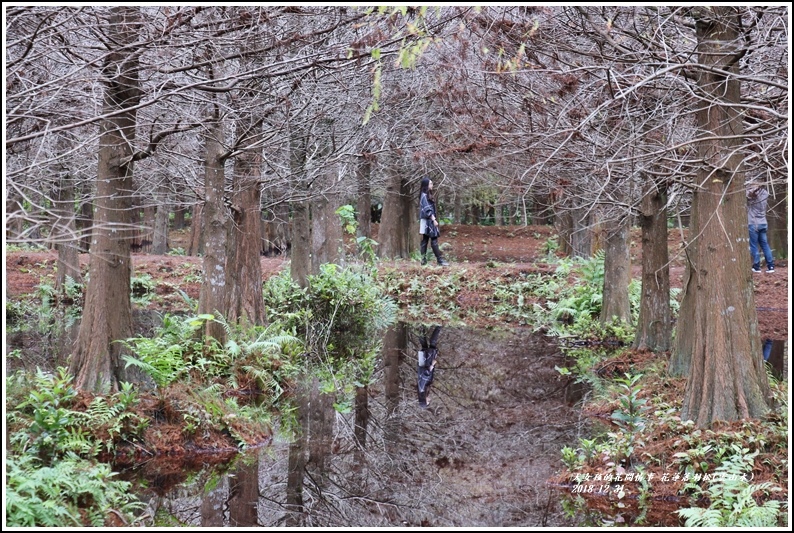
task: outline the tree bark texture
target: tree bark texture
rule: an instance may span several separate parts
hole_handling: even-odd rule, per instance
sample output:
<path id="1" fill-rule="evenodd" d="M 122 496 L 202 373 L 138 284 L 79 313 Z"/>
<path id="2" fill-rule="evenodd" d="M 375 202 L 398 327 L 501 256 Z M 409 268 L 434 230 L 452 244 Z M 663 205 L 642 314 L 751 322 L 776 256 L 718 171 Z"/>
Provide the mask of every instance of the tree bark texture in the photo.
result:
<path id="1" fill-rule="evenodd" d="M 418 220 L 418 193 L 416 201 L 412 201 L 409 184 L 399 174 L 395 174 L 389 180 L 387 185 L 378 237 L 378 254 L 380 258 L 389 259 L 410 257 L 410 244 L 418 242 L 418 237 L 413 239 L 408 235 L 413 226 L 418 233 L 418 226 L 410 224 L 412 220 Z"/>
<path id="2" fill-rule="evenodd" d="M 341 263 L 341 249 L 343 245 L 343 238 L 341 222 L 335 211 L 340 207 L 339 196 L 329 191 L 324 195 L 317 196 L 311 203 L 311 274 L 319 274 L 321 265 L 329 263 Z"/>
<path id="3" fill-rule="evenodd" d="M 354 428 L 354 436 L 357 448 L 357 452 L 360 453 L 359 458 L 363 458 L 363 452 L 366 448 L 367 444 L 367 438 L 368 424 L 370 416 L 369 404 L 368 400 L 369 396 L 368 386 L 356 387 L 355 403 Z"/>
<path id="4" fill-rule="evenodd" d="M 642 281 L 640 310 L 633 348 L 640 350 L 649 350 L 656 353 L 670 351 L 672 324 L 670 302 L 669 257 L 667 242 L 668 233 L 667 228 L 666 194 L 662 185 L 658 185 L 648 178 L 641 203 L 639 221 L 641 229 L 642 251 Z"/>
<path id="5" fill-rule="evenodd" d="M 682 297 L 677 320 L 670 361 L 668 367 L 668 373 L 673 377 L 689 376 L 697 335 L 695 327 L 695 313 L 697 304 L 698 268 L 697 246 L 698 242 L 695 237 L 699 235 L 698 205 L 699 196 L 695 194 L 692 199 L 690 211 L 688 235 L 688 240 L 684 241 L 685 249 L 686 267 L 684 275 Z"/>
<path id="6" fill-rule="evenodd" d="M 169 217 L 171 205 L 168 196 L 168 187 L 162 184 L 159 189 L 160 194 L 158 203 L 156 207 L 156 212 L 154 222 L 153 241 L 151 253 L 157 255 L 165 255 L 169 250 L 168 241 Z"/>
<path id="7" fill-rule="evenodd" d="M 94 218 L 94 204 L 92 199 L 93 195 L 90 185 L 84 184 L 81 188 L 81 197 L 79 213 L 76 223 L 76 227 L 77 231 L 80 236 L 79 248 L 81 253 L 89 253 L 92 239 L 92 229 Z"/>
<path id="8" fill-rule="evenodd" d="M 629 216 L 623 216 L 613 222 L 607 230 L 604 267 L 604 280 L 602 306 L 600 320 L 602 324 L 609 324 L 615 319 L 631 324 L 631 313 L 629 295 L 629 284 L 631 280 L 631 270 L 629 226 Z"/>
<path id="9" fill-rule="evenodd" d="M 68 176 L 64 174 L 59 181 L 56 195 L 55 208 L 57 218 L 50 234 L 55 243 L 58 255 L 56 274 L 56 289 L 62 291 L 68 276 L 78 283 L 82 283 L 82 275 L 79 263 L 79 240 L 76 234 L 74 203 L 74 188 Z"/>
<path id="10" fill-rule="evenodd" d="M 232 202 L 232 219 L 228 225 L 229 234 L 227 244 L 228 248 L 226 269 L 228 285 L 227 320 L 231 323 L 245 323 L 249 325 L 264 325 L 265 319 L 260 255 L 261 249 L 261 219 L 260 200 L 261 154 L 257 151 L 249 151 L 235 157 L 235 175 Z"/>
<path id="11" fill-rule="evenodd" d="M 102 122 L 98 157 L 96 210 L 89 269 L 90 278 L 86 292 L 80 331 L 70 363 L 70 371 L 75 377 L 75 385 L 78 389 L 101 393 L 118 390 L 118 382 L 130 375 L 124 371 L 121 344 L 113 342 L 131 337 L 132 329 L 130 291 L 131 265 L 129 232 L 132 225 L 130 200 L 133 193 L 133 165 L 131 160 L 136 123 L 136 111 L 130 108 L 136 105 L 140 98 L 137 57 L 135 49 L 129 47 L 138 36 L 137 29 L 140 23 L 140 13 L 137 7 L 118 6 L 111 9 L 107 30 L 110 40 L 118 46 L 108 53 L 103 69 L 106 79 L 103 113 L 113 115 Z"/>
<path id="12" fill-rule="evenodd" d="M 733 58 L 742 45 L 738 30 L 739 19 L 734 7 L 717 6 L 703 11 L 696 22 L 698 38 L 698 59 L 700 64 L 732 73 L 729 77 L 721 72 L 702 70 L 697 84 L 704 97 L 696 114 L 700 134 L 706 138 L 698 143 L 699 154 L 704 163 L 699 171 L 700 186 L 694 191 L 698 198 L 698 230 L 696 250 L 699 271 L 696 297 L 694 350 L 682 408 L 682 420 L 695 420 L 697 427 L 707 427 L 716 421 L 731 421 L 762 416 L 769 410 L 770 390 L 763 360 L 750 270 L 744 178 L 741 166 L 742 116 L 737 110 L 741 95 L 737 61 Z"/>
<path id="13" fill-rule="evenodd" d="M 290 254 L 290 276 L 300 286 L 304 288 L 308 287 L 308 278 L 311 266 L 311 250 L 310 246 L 311 228 L 310 210 L 308 199 L 308 189 L 305 184 L 307 151 L 308 138 L 304 132 L 294 128 L 290 133 L 290 166 L 295 182 L 294 186 L 296 190 L 304 193 L 304 197 L 293 202 L 292 207 L 293 216 L 292 221 L 292 238 Z"/>
<path id="14" fill-rule="evenodd" d="M 592 257 L 592 246 L 593 242 L 592 235 L 592 211 L 589 206 L 577 206 L 572 213 L 573 228 L 570 236 L 572 255 L 576 257 L 587 258 Z"/>
<path id="15" fill-rule="evenodd" d="M 174 220 L 172 226 L 174 230 L 180 230 L 186 228 L 186 219 L 187 209 L 183 203 L 177 203 L 173 208 L 174 216 Z"/>
<path id="16" fill-rule="evenodd" d="M 189 256 L 196 256 L 204 253 L 204 242 L 203 227 L 204 223 L 203 206 L 203 201 L 193 206 L 191 216 L 191 227 L 189 248 L 187 252 Z"/>
<path id="17" fill-rule="evenodd" d="M 223 200 L 224 196 L 225 173 L 223 155 L 223 128 L 216 113 L 208 127 L 205 144 L 205 202 L 203 208 L 204 245 L 203 268 L 203 281 L 200 293 L 199 306 L 199 313 L 224 316 L 227 306 L 227 263 L 226 258 L 227 230 L 226 226 L 229 222 Z M 223 325 L 213 321 L 206 321 L 204 334 L 215 339 L 223 344 L 227 338 Z"/>

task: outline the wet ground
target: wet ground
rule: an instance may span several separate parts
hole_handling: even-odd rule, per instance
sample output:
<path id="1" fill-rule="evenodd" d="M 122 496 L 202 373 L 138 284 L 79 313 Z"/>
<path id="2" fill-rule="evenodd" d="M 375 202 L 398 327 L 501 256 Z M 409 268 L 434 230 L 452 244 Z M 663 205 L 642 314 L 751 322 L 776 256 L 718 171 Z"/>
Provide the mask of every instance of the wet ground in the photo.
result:
<path id="1" fill-rule="evenodd" d="M 560 448 L 575 444 L 586 429 L 575 408 L 566 402 L 564 382 L 554 367 L 563 365 L 563 356 L 551 340 L 524 330 L 500 331 L 443 326 L 438 341 L 438 355 L 427 409 L 420 408 L 417 392 L 417 351 L 421 330 L 401 323 L 384 337 L 383 364 L 368 390 L 360 390 L 354 411 L 340 415 L 321 396 L 307 394 L 303 407 L 306 438 L 291 443 L 279 438 L 271 445 L 242 455 L 224 470 L 209 466 L 185 477 L 172 487 L 149 468 L 149 489 L 139 489 L 158 525 L 223 526 L 431 526 L 436 527 L 567 526 L 577 524 L 562 511 L 561 493 L 545 483 L 560 467 Z"/>

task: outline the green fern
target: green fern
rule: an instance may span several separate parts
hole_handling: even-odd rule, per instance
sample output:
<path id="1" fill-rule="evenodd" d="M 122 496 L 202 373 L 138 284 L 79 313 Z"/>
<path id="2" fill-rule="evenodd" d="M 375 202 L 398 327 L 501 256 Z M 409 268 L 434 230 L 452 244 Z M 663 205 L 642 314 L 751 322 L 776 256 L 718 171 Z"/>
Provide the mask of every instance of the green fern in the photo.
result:
<path id="1" fill-rule="evenodd" d="M 90 463 L 71 454 L 51 467 L 42 467 L 38 461 L 29 455 L 10 455 L 6 460 L 6 527 L 25 527 L 104 526 L 107 513 L 112 510 L 122 515 L 131 522 L 136 511 L 145 505 L 129 494 L 131 483 L 114 479 L 115 475 L 109 465 Z"/>
<path id="2" fill-rule="evenodd" d="M 758 452 L 748 453 L 748 449 L 741 449 L 734 444 L 735 454 L 716 468 L 716 476 L 705 491 L 701 490 L 711 502 L 707 509 L 697 507 L 682 509 L 675 512 L 685 520 L 686 527 L 757 527 L 769 528 L 778 526 L 780 512 L 780 501 L 770 500 L 759 506 L 754 495 L 759 492 L 767 493 L 782 490 L 769 482 L 750 484 L 744 477 L 752 471 L 754 459 Z"/>

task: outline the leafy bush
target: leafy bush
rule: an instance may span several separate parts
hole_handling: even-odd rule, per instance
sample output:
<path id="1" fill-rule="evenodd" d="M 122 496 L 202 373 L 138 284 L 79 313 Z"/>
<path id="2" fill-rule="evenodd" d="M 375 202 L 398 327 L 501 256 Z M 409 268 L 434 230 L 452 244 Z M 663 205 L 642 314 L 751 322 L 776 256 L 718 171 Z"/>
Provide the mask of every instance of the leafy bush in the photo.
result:
<path id="1" fill-rule="evenodd" d="M 269 278 L 264 287 L 265 302 L 269 319 L 279 322 L 305 341 L 304 369 L 318 376 L 322 383 L 321 387 L 325 392 L 340 391 L 345 395 L 351 395 L 355 387 L 370 381 L 381 343 L 382 331 L 396 320 L 397 304 L 386 296 L 373 278 L 369 268 L 343 267 L 333 264 L 324 264 L 318 274 L 309 277 L 307 290 L 302 289 L 285 273 Z M 345 400 L 340 400 L 338 406 L 348 405 Z"/>

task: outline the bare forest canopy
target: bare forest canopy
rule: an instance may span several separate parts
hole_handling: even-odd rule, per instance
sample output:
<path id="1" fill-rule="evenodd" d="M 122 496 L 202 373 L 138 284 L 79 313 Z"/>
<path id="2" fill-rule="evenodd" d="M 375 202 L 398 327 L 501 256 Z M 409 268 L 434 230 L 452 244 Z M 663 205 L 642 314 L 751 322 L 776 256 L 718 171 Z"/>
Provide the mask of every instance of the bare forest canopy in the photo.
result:
<path id="1" fill-rule="evenodd" d="M 109 6 L 5 6 L 6 216 L 8 242 L 86 238 L 100 221 L 91 219 L 91 206 L 96 202 L 101 136 L 114 120 L 129 114 L 134 122 L 121 137 L 128 146 L 113 164 L 135 164 L 126 194 L 131 208 L 144 209 L 167 203 L 172 210 L 189 210 L 206 201 L 205 154 L 209 137 L 218 136 L 218 158 L 225 167 L 225 197 L 230 200 L 234 179 L 247 166 L 237 162 L 255 153 L 261 207 L 267 220 L 283 217 L 279 207 L 326 195 L 350 204 L 366 190 L 376 204 L 383 201 L 396 178 L 406 180 L 410 195 L 422 175 L 433 175 L 444 212 L 461 220 L 460 206 L 504 207 L 505 216 L 518 213 L 521 222 L 557 213 L 596 212 L 601 220 L 637 213 L 647 183 L 665 187 L 668 216 L 688 216 L 692 191 L 699 186 L 704 165 L 718 169 L 729 156 L 742 171 L 735 179 L 762 181 L 778 192 L 773 202 L 783 205 L 788 171 L 788 6 L 741 6 L 720 14 L 737 27 L 726 56 L 705 60 L 697 28 L 713 23 L 708 7 L 497 6 L 492 7 L 362 8 L 339 6 L 143 6 L 120 18 Z M 733 105 L 742 122 L 742 133 L 729 155 L 706 158 L 696 147 L 707 135 L 698 129 L 696 113 L 715 104 L 714 97 L 698 82 L 706 75 L 732 79 L 741 85 L 741 95 Z M 130 90 L 109 107 L 106 87 L 127 83 Z M 131 36 L 120 42 L 113 29 L 122 26 Z M 71 226 L 64 221 L 75 215 L 79 222 Z"/>

